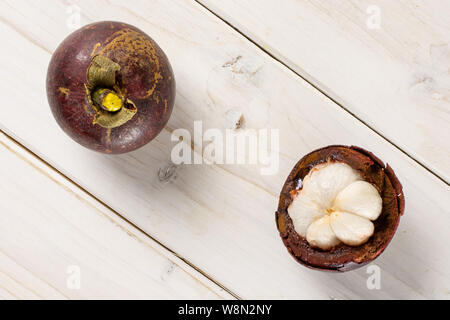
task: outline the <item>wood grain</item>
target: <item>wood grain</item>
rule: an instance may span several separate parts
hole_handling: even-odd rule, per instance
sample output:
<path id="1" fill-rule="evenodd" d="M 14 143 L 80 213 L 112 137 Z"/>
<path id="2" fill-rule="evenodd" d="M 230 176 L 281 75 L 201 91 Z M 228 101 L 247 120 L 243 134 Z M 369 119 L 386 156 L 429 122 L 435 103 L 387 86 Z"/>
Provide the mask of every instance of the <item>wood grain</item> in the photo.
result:
<path id="1" fill-rule="evenodd" d="M 10 140 L 4 134 L 0 134 L 0 173 L 2 180 L 0 187 L 0 297 L 7 299 L 143 299 L 207 299 L 230 298 L 228 294 L 174 256 L 86 194 Z M 79 288 L 73 281 L 77 269 L 81 278 Z"/>
<path id="2" fill-rule="evenodd" d="M 66 2 L 45 1 L 39 5 L 31 1 L 5 1 L 0 4 L 3 36 L 10 45 L 2 52 L 4 64 L 0 68 L 0 87 L 5 97 L 5 105 L 13 107 L 0 118 L 0 127 L 63 173 L 156 239 L 242 298 L 447 298 L 450 285 L 449 249 L 443 245 L 449 236 L 449 189 L 446 185 L 304 81 L 275 61 L 193 1 L 133 1 L 132 7 L 128 1 L 79 1 L 83 23 L 111 19 L 132 23 L 152 36 L 166 52 L 174 69 L 178 87 L 175 110 L 167 128 L 149 145 L 131 154 L 109 157 L 91 152 L 77 145 L 62 133 L 51 116 L 44 90 L 46 67 L 52 51 L 69 32 L 66 26 Z M 287 253 L 276 231 L 274 216 L 281 187 L 288 173 L 299 158 L 313 149 L 334 143 L 359 145 L 371 151 L 392 165 L 404 185 L 407 199 L 407 208 L 398 233 L 385 253 L 375 262 L 382 269 L 382 290 L 368 290 L 366 286 L 367 275 L 365 268 L 342 275 L 332 275 L 305 269 L 295 263 Z M 174 143 L 169 140 L 174 129 L 185 128 L 193 132 L 193 120 L 202 120 L 204 129 L 213 128 L 225 129 L 224 113 L 231 108 L 242 110 L 245 120 L 245 128 L 258 129 L 272 128 L 280 129 L 280 166 L 277 175 L 261 176 L 259 165 L 187 165 L 178 167 L 173 178 L 165 182 L 158 180 L 158 170 L 170 164 L 170 153 Z M 430 226 L 424 227 L 425 215 Z"/>
<path id="3" fill-rule="evenodd" d="M 339 2 L 323 0 L 304 1 L 236 0 L 226 1 L 198 0 L 213 12 L 227 21 L 281 61 L 321 90 L 375 130 L 446 181 L 450 183 L 450 128 L 450 20 L 448 16 L 450 5 L 448 1 L 430 1 L 348 0 Z M 379 9 L 380 29 L 373 27 Z"/>

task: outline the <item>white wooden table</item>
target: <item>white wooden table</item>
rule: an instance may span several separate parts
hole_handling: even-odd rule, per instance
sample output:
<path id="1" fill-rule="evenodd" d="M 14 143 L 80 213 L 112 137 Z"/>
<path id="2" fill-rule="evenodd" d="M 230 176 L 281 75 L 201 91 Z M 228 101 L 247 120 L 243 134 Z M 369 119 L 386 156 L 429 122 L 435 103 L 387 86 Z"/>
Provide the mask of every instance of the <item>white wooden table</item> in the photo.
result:
<path id="1" fill-rule="evenodd" d="M 450 127 L 450 2 L 446 0 L 423 1 L 357 0 L 336 1 L 256 0 L 102 0 L 62 1 L 0 0 L 0 94 L 2 98 L 0 124 L 0 298 L 100 298 L 283 299 L 450 298 Z M 152 143 L 130 154 L 110 157 L 83 149 L 64 134 L 53 119 L 46 99 L 45 80 L 48 61 L 56 47 L 76 26 L 103 20 L 117 20 L 136 25 L 157 41 L 171 60 L 177 82 L 176 106 L 167 127 Z M 381 271 L 381 289 L 369 289 L 367 268 L 341 274 L 322 273 L 301 267 L 288 255 L 275 228 L 274 215 L 281 186 L 296 161 L 309 151 L 330 144 L 358 145 L 372 151 L 395 169 L 403 184 L 407 209 L 394 239 L 382 256 L 373 262 Z M 261 175 L 259 165 L 185 165 L 178 168 L 170 181 L 159 181 L 158 170 L 170 164 L 171 134 L 177 127 L 193 131 L 194 120 L 202 120 L 204 128 L 225 129 L 224 113 L 231 108 L 243 113 L 246 128 L 280 128 L 280 166 L 276 175 Z"/>

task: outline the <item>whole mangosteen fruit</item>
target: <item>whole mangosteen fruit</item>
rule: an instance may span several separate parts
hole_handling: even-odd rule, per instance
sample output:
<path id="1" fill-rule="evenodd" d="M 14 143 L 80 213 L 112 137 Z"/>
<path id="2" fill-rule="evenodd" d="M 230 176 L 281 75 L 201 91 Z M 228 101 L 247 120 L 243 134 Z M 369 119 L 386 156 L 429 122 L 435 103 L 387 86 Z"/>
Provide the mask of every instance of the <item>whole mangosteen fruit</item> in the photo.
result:
<path id="1" fill-rule="evenodd" d="M 48 68 L 47 79 L 47 96 L 53 114 L 60 127 L 71 137 L 83 146 L 104 153 L 118 154 L 134 150 L 144 145 L 156 137 L 169 120 L 175 100 L 175 79 L 170 63 L 161 48 L 147 35 L 136 27 L 120 22 L 105 21 L 87 25 L 69 35 L 54 52 Z"/>
<path id="2" fill-rule="evenodd" d="M 290 254 L 300 263 L 308 267 L 325 271 L 347 271 L 363 266 L 378 257 L 385 249 L 393 237 L 405 208 L 402 186 L 391 167 L 369 152 L 359 147 L 335 145 L 313 151 L 302 158 L 291 171 L 282 189 L 276 214 L 276 223 L 281 237 Z"/>

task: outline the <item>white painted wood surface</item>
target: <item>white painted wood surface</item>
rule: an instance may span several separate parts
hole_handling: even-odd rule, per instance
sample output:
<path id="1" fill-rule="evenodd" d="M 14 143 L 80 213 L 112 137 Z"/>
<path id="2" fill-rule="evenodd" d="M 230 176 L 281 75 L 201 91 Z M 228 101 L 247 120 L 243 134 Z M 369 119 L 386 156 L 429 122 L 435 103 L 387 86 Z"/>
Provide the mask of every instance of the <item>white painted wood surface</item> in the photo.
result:
<path id="1" fill-rule="evenodd" d="M 148 146 L 127 155 L 107 156 L 91 152 L 77 145 L 61 132 L 52 117 L 45 97 L 45 73 L 51 53 L 68 33 L 66 11 L 70 2 L 46 0 L 39 3 L 21 0 L 0 2 L 2 36 L 9 45 L 1 51 L 0 74 L 0 92 L 5 100 L 1 107 L 11 106 L 0 118 L 0 128 L 147 233 L 240 298 L 449 298 L 450 278 L 450 250 L 446 244 L 450 233 L 449 190 L 448 186 L 293 73 L 275 61 L 194 1 L 124 1 L 78 1 L 83 24 L 106 19 L 119 20 L 134 24 L 152 36 L 166 52 L 173 66 L 177 82 L 177 98 L 174 112 L 167 128 Z M 276 230 L 274 216 L 281 187 L 291 168 L 302 155 L 316 148 L 335 143 L 358 145 L 370 150 L 392 165 L 404 185 L 407 207 L 397 234 L 385 253 L 375 262 L 382 270 L 382 290 L 369 290 L 366 285 L 367 275 L 365 269 L 337 275 L 308 270 L 298 265 L 286 252 Z M 185 128 L 193 132 L 193 120 L 203 120 L 204 129 L 213 128 L 225 129 L 224 113 L 231 108 L 241 110 L 244 115 L 246 128 L 280 128 L 280 167 L 277 175 L 261 176 L 257 165 L 187 165 L 177 168 L 176 175 L 168 183 L 158 180 L 158 170 L 170 163 L 170 153 L 173 146 L 169 135 L 177 128 Z"/>
<path id="2" fill-rule="evenodd" d="M 355 0 L 334 1 L 326 0 L 301 1 L 295 0 L 272 1 L 268 0 L 198 0 L 202 3 L 323 91 L 381 134 L 445 180 L 450 183 L 450 17 L 450 2 L 446 0 L 425 1 Z"/>
<path id="3" fill-rule="evenodd" d="M 0 133 L 0 177 L 0 298 L 17 299 L 106 299 L 149 299 L 174 298 L 207 299 L 230 298 L 228 294 L 128 223 L 90 197 L 84 192 Z"/>

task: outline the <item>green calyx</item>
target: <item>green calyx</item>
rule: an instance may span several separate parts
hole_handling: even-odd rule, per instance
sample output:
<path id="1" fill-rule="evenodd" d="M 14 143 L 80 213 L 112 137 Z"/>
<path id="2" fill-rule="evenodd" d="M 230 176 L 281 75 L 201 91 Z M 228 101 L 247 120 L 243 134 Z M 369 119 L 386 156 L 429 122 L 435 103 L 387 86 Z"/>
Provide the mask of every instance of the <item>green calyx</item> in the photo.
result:
<path id="1" fill-rule="evenodd" d="M 105 128 L 113 128 L 121 126 L 133 118 L 137 111 L 135 104 L 124 96 L 121 91 L 117 76 L 120 71 L 120 66 L 116 63 L 108 58 L 103 56 L 98 55 L 93 57 L 87 72 L 87 80 L 86 91 L 87 99 L 92 107 L 96 112 L 94 118 L 93 123 L 101 126 Z"/>

